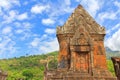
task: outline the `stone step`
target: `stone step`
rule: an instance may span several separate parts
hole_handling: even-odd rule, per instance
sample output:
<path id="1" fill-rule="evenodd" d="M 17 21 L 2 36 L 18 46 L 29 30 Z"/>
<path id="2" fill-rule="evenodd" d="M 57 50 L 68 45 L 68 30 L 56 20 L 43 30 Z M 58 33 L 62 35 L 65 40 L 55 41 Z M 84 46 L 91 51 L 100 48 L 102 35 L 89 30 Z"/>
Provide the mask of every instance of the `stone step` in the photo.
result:
<path id="1" fill-rule="evenodd" d="M 118 80 L 116 78 L 110 77 L 90 77 L 84 76 L 86 77 L 80 76 L 79 77 L 73 76 L 66 76 L 62 78 L 58 77 L 52 77 L 49 79 L 47 80 Z"/>
<path id="2" fill-rule="evenodd" d="M 82 76 L 76 77 L 71 76 L 67 77 L 67 76 L 62 79 L 64 80 L 116 80 L 116 78 L 115 78 L 111 77 L 113 78 L 109 77 L 80 77 Z"/>
<path id="3" fill-rule="evenodd" d="M 67 73 L 66 75 L 70 76 L 72 75 L 75 76 L 73 75 L 78 76 L 90 76 L 90 74 L 86 73 L 74 72 L 72 73 Z"/>

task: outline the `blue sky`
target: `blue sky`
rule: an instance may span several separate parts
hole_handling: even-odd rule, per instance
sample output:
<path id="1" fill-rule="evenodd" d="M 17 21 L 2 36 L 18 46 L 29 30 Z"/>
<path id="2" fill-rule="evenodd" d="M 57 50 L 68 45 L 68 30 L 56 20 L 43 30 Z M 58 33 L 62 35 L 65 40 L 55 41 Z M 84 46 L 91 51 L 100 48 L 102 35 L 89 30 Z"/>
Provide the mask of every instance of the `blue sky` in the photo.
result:
<path id="1" fill-rule="evenodd" d="M 105 46 L 108 47 L 113 50 L 119 50 L 120 52 L 120 0 L 72 0 L 0 0 L 0 59 L 5 58 L 9 58 L 23 56 L 27 54 L 32 55 L 40 54 L 55 51 L 59 49 L 58 44 L 56 37 L 56 26 L 61 25 L 63 25 L 68 18 L 77 6 L 80 4 L 87 10 L 90 14 L 100 25 L 105 27 L 106 28 L 106 32 L 107 34 L 105 38 Z"/>

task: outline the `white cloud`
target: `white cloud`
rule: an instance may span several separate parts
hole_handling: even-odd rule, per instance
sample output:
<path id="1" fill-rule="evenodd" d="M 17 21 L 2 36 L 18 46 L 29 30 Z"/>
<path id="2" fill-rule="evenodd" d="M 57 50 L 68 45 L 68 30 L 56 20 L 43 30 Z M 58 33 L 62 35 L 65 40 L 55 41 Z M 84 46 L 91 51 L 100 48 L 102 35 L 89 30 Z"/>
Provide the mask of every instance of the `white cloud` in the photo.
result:
<path id="1" fill-rule="evenodd" d="M 19 29 L 18 28 L 15 32 L 18 34 L 20 34 L 24 32 L 23 30 Z"/>
<path id="2" fill-rule="evenodd" d="M 28 39 L 33 36 L 33 34 L 31 30 L 32 26 L 32 24 L 28 22 L 22 22 L 24 23 L 16 22 L 13 24 L 15 25 L 15 29 L 14 30 L 15 34 L 19 34 L 19 40 L 23 41 L 24 40 Z"/>
<path id="3" fill-rule="evenodd" d="M 115 0 L 114 5 L 117 6 L 119 9 L 120 7 L 120 2 L 116 1 Z"/>
<path id="4" fill-rule="evenodd" d="M 97 19 L 99 20 L 97 21 L 101 23 L 105 22 L 106 19 L 111 20 L 115 20 L 119 19 L 120 9 L 120 2 L 117 1 L 111 2 L 110 1 L 109 5 L 112 4 L 116 5 L 113 7 L 115 9 L 111 9 L 110 7 L 110 10 L 108 6 L 108 9 L 104 9 L 106 10 L 98 14 Z M 118 10 L 117 8 L 118 6 Z"/>
<path id="5" fill-rule="evenodd" d="M 29 39 L 31 37 L 32 33 L 29 31 L 25 31 L 21 34 L 24 35 L 20 37 L 20 40 L 24 41 Z"/>
<path id="6" fill-rule="evenodd" d="M 11 33 L 12 29 L 11 27 L 5 27 L 4 29 L 3 27 L 2 34 L 7 34 Z"/>
<path id="7" fill-rule="evenodd" d="M 98 10 L 100 10 L 101 7 L 102 9 L 103 1 L 104 0 L 81 0 L 83 1 L 80 0 L 79 1 L 88 11 L 93 17 L 95 17 Z M 78 1 L 79 0 L 77 0 L 77 1 Z"/>
<path id="8" fill-rule="evenodd" d="M 20 26 L 21 28 L 21 23 L 19 22 L 14 22 L 15 27 L 19 28 Z"/>
<path id="9" fill-rule="evenodd" d="M 120 13 L 120 2 L 116 1 L 115 0 L 114 5 L 118 7 L 117 11 L 115 13 L 119 15 Z"/>
<path id="10" fill-rule="evenodd" d="M 65 0 L 65 4 L 67 5 L 71 5 L 71 1 L 69 0 Z"/>
<path id="11" fill-rule="evenodd" d="M 45 28 L 45 33 L 50 34 L 55 34 L 56 30 L 54 29 L 47 28 L 46 30 Z"/>
<path id="12" fill-rule="evenodd" d="M 1 7 L 0 8 L 0 16 L 4 14 L 3 13 Z"/>
<path id="13" fill-rule="evenodd" d="M 54 51 L 58 50 L 59 46 L 58 43 L 57 38 L 51 38 L 51 36 L 47 36 L 45 33 L 44 35 L 39 38 L 39 37 L 34 38 L 31 42 L 30 41 L 29 47 L 31 51 L 29 51 L 36 54 L 41 53 L 45 53 Z"/>
<path id="14" fill-rule="evenodd" d="M 22 23 L 23 27 L 23 28 L 28 29 L 30 29 L 32 26 L 32 24 L 28 22 L 24 22 Z"/>
<path id="15" fill-rule="evenodd" d="M 41 42 L 49 37 L 45 34 L 40 37 L 41 38 L 36 37 L 30 42 L 30 46 L 33 48 L 34 46 L 34 48 L 38 48 L 39 45 L 40 47 L 40 42 Z"/>
<path id="16" fill-rule="evenodd" d="M 25 22 L 21 23 L 19 22 L 15 22 L 14 24 L 16 28 L 17 28 L 30 29 L 32 26 L 33 25 L 29 22 Z"/>
<path id="17" fill-rule="evenodd" d="M 26 12 L 22 14 L 18 14 L 20 13 L 16 10 L 11 10 L 11 12 L 10 10 L 8 14 L 4 14 L 3 16 L 3 20 L 2 24 L 6 24 L 11 23 L 16 20 L 20 20 L 21 21 L 27 19 L 28 19 L 28 15 L 27 12 Z"/>
<path id="18" fill-rule="evenodd" d="M 48 5 L 42 5 L 38 4 L 36 5 L 31 8 L 31 12 L 36 14 L 40 14 L 44 11 L 46 11 L 51 7 Z"/>
<path id="19" fill-rule="evenodd" d="M 120 27 L 120 23 L 116 24 L 112 29 L 111 27 L 108 31 L 107 29 L 107 34 L 111 34 L 113 32 L 111 31 L 118 30 Z"/>
<path id="20" fill-rule="evenodd" d="M 26 1 L 22 4 L 24 5 L 28 5 L 29 3 L 29 1 Z"/>
<path id="21" fill-rule="evenodd" d="M 28 15 L 25 11 L 25 13 L 18 15 L 17 18 L 19 20 L 24 20 L 28 18 Z"/>
<path id="22" fill-rule="evenodd" d="M 69 6 L 64 7 L 66 8 L 62 8 L 65 13 L 69 13 L 73 12 L 74 8 L 72 8 Z"/>
<path id="23" fill-rule="evenodd" d="M 2 41 L 2 38 L 0 36 L 0 41 Z"/>
<path id="24" fill-rule="evenodd" d="M 33 33 L 32 33 L 31 29 L 33 25 L 29 22 L 16 22 L 14 23 L 15 29 L 14 28 L 15 36 L 17 34 L 19 34 L 19 40 L 24 41 L 22 40 L 30 39 L 28 38 L 33 37 Z"/>
<path id="25" fill-rule="evenodd" d="M 6 15 L 3 15 L 3 17 L 4 21 L 1 23 L 5 24 L 13 22 L 15 19 L 16 21 L 16 19 L 18 12 L 16 10 L 13 10 L 9 11 L 8 15 L 4 14 Z"/>
<path id="26" fill-rule="evenodd" d="M 42 24 L 47 25 L 51 25 L 55 23 L 55 21 L 49 18 L 47 19 L 42 19 Z"/>
<path id="27" fill-rule="evenodd" d="M 11 54 L 15 52 L 16 52 L 17 48 L 16 50 L 15 44 L 16 44 L 13 40 L 12 42 L 12 38 L 11 40 L 8 36 L 4 36 L 3 39 L 0 44 L 0 54 L 4 54 L 8 53 Z"/>
<path id="28" fill-rule="evenodd" d="M 98 19 L 102 22 L 104 22 L 105 18 L 106 19 L 114 20 L 117 19 L 117 13 L 112 11 L 107 11 L 109 12 L 103 12 L 98 14 Z"/>
<path id="29" fill-rule="evenodd" d="M 56 13 L 57 11 L 59 12 L 55 15 L 59 15 L 68 13 L 72 13 L 74 9 L 75 8 L 71 7 L 71 0 L 63 0 L 63 2 L 59 7 L 58 5 L 58 9 L 54 12 Z"/>
<path id="30" fill-rule="evenodd" d="M 38 38 L 36 38 L 30 43 L 32 47 L 38 47 L 39 45 L 40 39 Z"/>
<path id="31" fill-rule="evenodd" d="M 74 7 L 71 7 L 71 0 L 61 0 L 60 2 L 59 0 L 57 4 L 53 2 L 48 2 L 48 5 L 51 6 L 44 11 L 45 13 L 45 15 L 46 13 L 49 19 L 47 20 L 51 19 L 52 21 L 52 22 L 50 20 L 50 23 L 53 23 L 53 21 L 53 20 L 57 20 L 59 23 L 59 18 L 58 20 L 59 16 L 64 15 L 68 13 L 71 13 L 74 9 Z M 42 13 L 41 11 L 40 13 Z M 61 4 L 61 2 L 62 2 L 62 3 Z M 38 11 L 39 11 L 39 10 L 38 9 Z M 47 11 L 46 12 L 46 10 L 47 10 Z M 48 22 L 49 22 L 49 21 L 48 20 Z"/>
<path id="32" fill-rule="evenodd" d="M 105 41 L 105 46 L 109 48 L 114 51 L 120 51 L 120 36 L 119 38 L 120 34 L 120 27 L 118 31 L 117 31 L 110 37 L 106 40 Z"/>
<path id="33" fill-rule="evenodd" d="M 41 46 L 39 47 L 39 51 L 46 53 L 49 52 L 55 51 L 59 49 L 58 42 L 56 38 L 52 39 L 54 40 L 41 42 Z"/>
<path id="34" fill-rule="evenodd" d="M 80 2 L 82 0 L 75 0 L 76 2 Z"/>
<path id="35" fill-rule="evenodd" d="M 0 7 L 1 7 L 6 10 L 7 10 L 14 6 L 15 5 L 20 6 L 20 4 L 19 0 L 0 0 Z"/>
<path id="36" fill-rule="evenodd" d="M 43 34 L 40 38 L 40 42 L 47 39 L 48 37 L 48 35 L 47 34 Z"/>

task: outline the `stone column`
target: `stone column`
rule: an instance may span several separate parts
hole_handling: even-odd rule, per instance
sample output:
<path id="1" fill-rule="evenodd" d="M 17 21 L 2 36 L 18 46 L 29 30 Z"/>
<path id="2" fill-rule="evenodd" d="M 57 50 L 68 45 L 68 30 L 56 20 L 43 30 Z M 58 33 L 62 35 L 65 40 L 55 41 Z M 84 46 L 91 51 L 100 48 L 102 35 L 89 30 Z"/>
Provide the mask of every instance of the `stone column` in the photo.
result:
<path id="1" fill-rule="evenodd" d="M 75 52 L 73 51 L 71 51 L 71 58 L 70 69 L 71 71 L 75 71 Z"/>
<path id="2" fill-rule="evenodd" d="M 93 47 L 91 46 L 90 59 L 91 63 L 90 61 L 91 65 L 90 63 L 91 71 L 91 75 L 93 75 L 94 65 L 94 59 L 93 61 L 94 57 L 93 52 Z"/>

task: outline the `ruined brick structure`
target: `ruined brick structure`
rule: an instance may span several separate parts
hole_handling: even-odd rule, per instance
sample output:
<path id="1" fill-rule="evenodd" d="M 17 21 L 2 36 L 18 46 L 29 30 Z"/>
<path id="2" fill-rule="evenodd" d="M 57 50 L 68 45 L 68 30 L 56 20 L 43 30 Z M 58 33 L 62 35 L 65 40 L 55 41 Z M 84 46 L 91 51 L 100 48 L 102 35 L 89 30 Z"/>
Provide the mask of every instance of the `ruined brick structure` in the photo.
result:
<path id="1" fill-rule="evenodd" d="M 6 80 L 7 76 L 7 73 L 3 72 L 0 70 L 0 80 Z"/>
<path id="2" fill-rule="evenodd" d="M 115 73 L 118 79 L 119 80 L 120 80 L 120 57 L 114 57 L 110 58 L 112 59 L 114 66 Z"/>
<path id="3" fill-rule="evenodd" d="M 74 11 L 68 19 L 63 26 L 61 26 L 57 27 L 57 36 L 59 44 L 60 50 L 59 49 L 58 64 L 58 69 L 56 70 L 50 71 L 45 71 L 45 80 L 116 80 L 116 78 L 112 76 L 110 72 L 107 69 L 106 58 L 104 45 L 103 41 L 104 41 L 105 32 L 105 28 L 96 23 L 96 22 L 84 9 L 80 4 Z"/>

